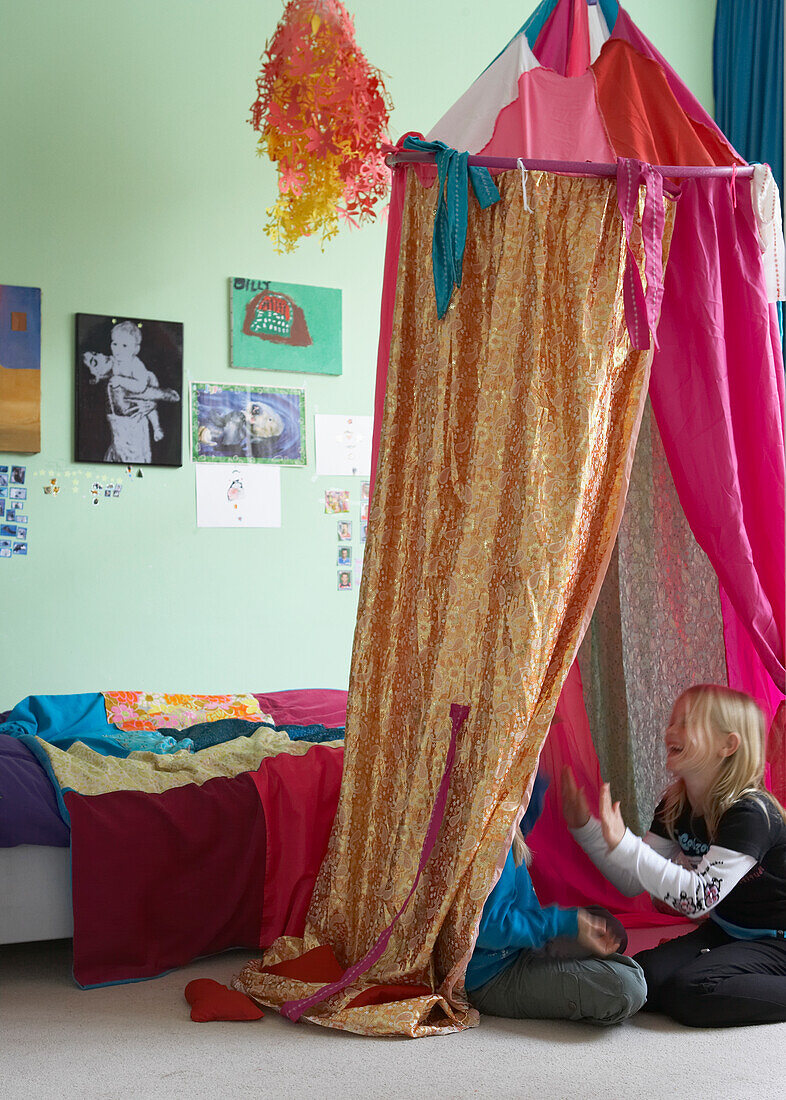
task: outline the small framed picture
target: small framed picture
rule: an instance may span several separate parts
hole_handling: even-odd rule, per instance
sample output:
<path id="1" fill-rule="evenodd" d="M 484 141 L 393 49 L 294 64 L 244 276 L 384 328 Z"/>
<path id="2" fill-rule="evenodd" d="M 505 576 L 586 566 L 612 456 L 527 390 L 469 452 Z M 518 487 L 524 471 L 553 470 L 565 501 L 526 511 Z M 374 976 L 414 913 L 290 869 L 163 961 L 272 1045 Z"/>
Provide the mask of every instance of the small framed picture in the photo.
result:
<path id="1" fill-rule="evenodd" d="M 5 498 L 0 498 L 0 519 L 4 517 L 5 513 L 5 508 L 6 502 Z M 11 508 L 9 511 L 13 511 Z"/>
<path id="2" fill-rule="evenodd" d="M 360 541 L 362 544 L 366 543 L 367 535 L 367 522 L 363 522 L 361 525 Z"/>
<path id="3" fill-rule="evenodd" d="M 27 541 L 27 527 L 17 525 L 16 532 L 16 539 Z"/>
<path id="4" fill-rule="evenodd" d="M 79 462 L 182 466 L 183 323 L 104 315 L 76 314 L 75 460 Z"/>
<path id="5" fill-rule="evenodd" d="M 13 542 L 12 552 L 13 556 L 27 556 L 27 542 Z"/>
<path id="6" fill-rule="evenodd" d="M 26 467 L 22 466 L 11 466 L 11 484 L 16 485 L 24 485 L 26 472 Z"/>
<path id="7" fill-rule="evenodd" d="M 348 591 L 352 589 L 352 573 L 348 570 L 344 571 L 342 570 L 337 573 L 337 587 L 339 591 Z"/>
<path id="8" fill-rule="evenodd" d="M 17 535 L 17 529 L 16 524 L 10 524 L 6 523 L 1 525 L 0 526 L 0 537 L 5 538 L 15 538 Z"/>
<path id="9" fill-rule="evenodd" d="M 337 536 L 339 541 L 352 541 L 352 521 L 346 520 L 340 520 L 337 524 Z"/>
<path id="10" fill-rule="evenodd" d="M 337 565 L 342 568 L 349 568 L 352 563 L 352 548 L 349 546 L 340 546 L 338 550 L 337 561 Z"/>
<path id="11" fill-rule="evenodd" d="M 21 509 L 8 506 L 6 509 L 5 514 L 5 521 L 8 523 L 26 522 L 26 518 Z M 0 516 L 2 516 L 2 512 L 0 509 Z M 0 501 L 0 505 L 4 502 Z"/>
<path id="12" fill-rule="evenodd" d="M 22 487 L 15 486 L 11 486 L 8 491 L 8 495 L 10 499 L 19 500 L 27 500 L 27 489 Z"/>
<path id="13" fill-rule="evenodd" d="M 10 540 L 0 539 L 0 557 L 11 557 L 12 553 L 11 548 L 11 544 Z"/>

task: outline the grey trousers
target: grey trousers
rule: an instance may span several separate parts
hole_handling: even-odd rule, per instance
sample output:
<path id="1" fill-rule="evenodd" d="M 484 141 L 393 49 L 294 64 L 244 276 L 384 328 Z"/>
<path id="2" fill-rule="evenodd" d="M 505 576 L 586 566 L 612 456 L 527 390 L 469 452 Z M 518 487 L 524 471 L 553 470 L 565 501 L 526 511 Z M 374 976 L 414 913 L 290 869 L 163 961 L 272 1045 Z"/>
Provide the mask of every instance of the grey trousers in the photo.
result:
<path id="1" fill-rule="evenodd" d="M 568 1019 L 606 1025 L 617 1023 L 636 1013 L 646 1001 L 646 985 L 642 968 L 631 958 L 617 953 L 607 957 L 572 958 L 522 950 L 512 965 L 475 990 L 468 991 L 468 999 L 481 1013 L 517 1019 Z"/>

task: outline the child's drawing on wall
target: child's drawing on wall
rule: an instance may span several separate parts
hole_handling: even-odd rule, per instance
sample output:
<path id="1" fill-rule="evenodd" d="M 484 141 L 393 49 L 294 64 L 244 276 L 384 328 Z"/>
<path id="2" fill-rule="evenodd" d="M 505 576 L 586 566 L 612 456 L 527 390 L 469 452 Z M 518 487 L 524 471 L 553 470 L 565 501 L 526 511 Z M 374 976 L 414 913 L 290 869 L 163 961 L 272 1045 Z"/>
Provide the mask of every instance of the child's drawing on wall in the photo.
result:
<path id="1" fill-rule="evenodd" d="M 145 321 L 77 315 L 77 407 L 76 460 L 159 465 L 181 465 L 182 324 L 170 322 Z"/>

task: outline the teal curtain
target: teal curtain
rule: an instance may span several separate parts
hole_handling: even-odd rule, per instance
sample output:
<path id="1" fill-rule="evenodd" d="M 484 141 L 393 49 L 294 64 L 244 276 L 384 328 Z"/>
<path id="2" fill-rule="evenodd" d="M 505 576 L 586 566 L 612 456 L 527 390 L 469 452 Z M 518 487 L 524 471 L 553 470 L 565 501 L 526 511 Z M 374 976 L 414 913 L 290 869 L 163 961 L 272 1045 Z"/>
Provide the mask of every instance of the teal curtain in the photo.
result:
<path id="1" fill-rule="evenodd" d="M 713 68 L 716 121 L 735 148 L 750 162 L 768 163 L 772 169 L 782 195 L 784 182 L 783 116 L 783 0 L 717 0 L 714 40 Z"/>

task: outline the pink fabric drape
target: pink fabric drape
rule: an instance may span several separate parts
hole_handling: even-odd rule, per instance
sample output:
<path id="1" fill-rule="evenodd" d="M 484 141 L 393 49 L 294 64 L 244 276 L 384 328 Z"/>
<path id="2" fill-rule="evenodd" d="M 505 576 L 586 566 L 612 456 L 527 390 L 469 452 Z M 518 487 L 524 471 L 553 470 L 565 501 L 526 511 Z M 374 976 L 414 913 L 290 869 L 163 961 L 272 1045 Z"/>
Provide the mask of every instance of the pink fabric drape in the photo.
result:
<path id="1" fill-rule="evenodd" d="M 785 691 L 784 644 L 786 542 L 783 375 L 782 354 L 772 326 L 751 203 L 749 181 L 708 180 L 684 182 L 676 219 L 658 337 L 660 345 L 653 362 L 650 395 L 679 498 L 697 541 L 707 554 L 728 598 L 747 629 L 766 672 L 780 692 Z M 736 650 L 726 654 L 734 665 Z"/>
<path id="2" fill-rule="evenodd" d="M 611 885 L 572 838 L 562 816 L 560 788 L 560 776 L 564 765 L 571 765 L 579 784 L 585 788 L 592 810 L 596 812 L 601 782 L 600 769 L 591 738 L 578 663 L 574 661 L 562 690 L 551 729 L 541 752 L 539 771 L 552 777 L 542 812 L 527 840 L 535 856 L 530 871 L 540 903 L 567 906 L 600 904 L 619 916 L 628 928 L 681 922 L 682 918 L 661 914 L 655 910 L 648 895 L 641 894 L 634 898 L 624 896 Z"/>

